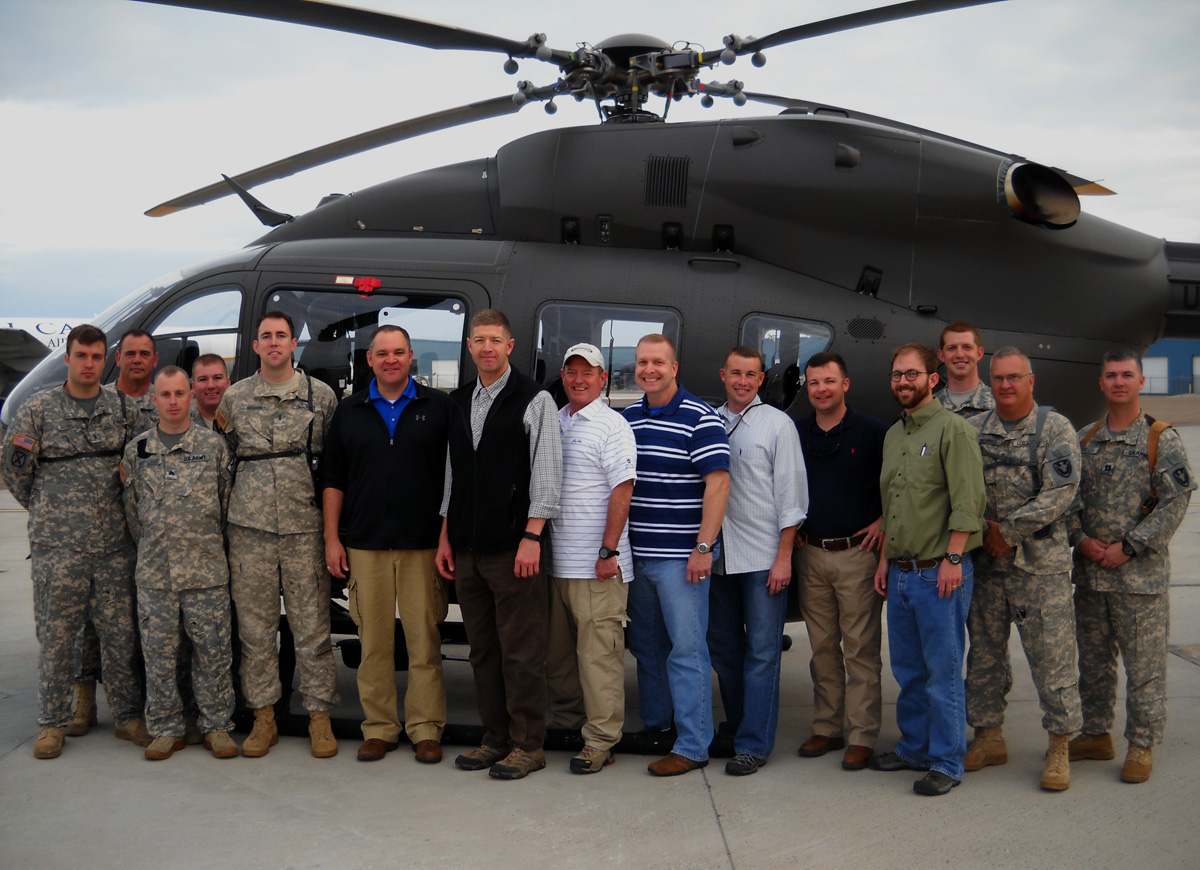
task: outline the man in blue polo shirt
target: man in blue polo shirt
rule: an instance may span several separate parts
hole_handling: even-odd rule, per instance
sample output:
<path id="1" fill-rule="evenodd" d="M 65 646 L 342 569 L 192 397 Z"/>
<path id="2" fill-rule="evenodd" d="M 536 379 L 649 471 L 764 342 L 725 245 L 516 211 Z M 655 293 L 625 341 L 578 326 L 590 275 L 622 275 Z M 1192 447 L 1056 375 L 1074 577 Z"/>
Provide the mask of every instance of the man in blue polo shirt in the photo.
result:
<path id="1" fill-rule="evenodd" d="M 364 717 L 358 761 L 377 761 L 396 748 L 403 729 L 420 763 L 438 763 L 442 758 L 441 738 L 446 719 L 446 702 L 442 679 L 439 622 L 446 618 L 447 590 L 434 567 L 440 533 L 445 461 L 453 404 L 446 394 L 417 383 L 410 375 L 413 351 L 408 332 L 399 326 L 381 325 L 372 336 L 366 360 L 375 375 L 367 388 L 342 401 L 333 416 L 326 442 L 323 502 L 326 564 L 334 577 L 347 579 L 351 615 L 358 627 L 363 653 L 356 675 Z M 394 649 L 396 610 L 400 616 L 408 657 L 408 677 L 402 724 L 397 707 Z"/>
<path id="2" fill-rule="evenodd" d="M 666 731 L 674 724 L 678 734 L 671 753 L 647 766 L 657 776 L 679 775 L 707 765 L 709 745 L 713 737 L 711 667 L 706 639 L 713 552 L 724 516 L 729 489 L 730 453 L 724 427 L 713 408 L 677 385 L 678 363 L 673 342 L 662 334 L 644 336 L 637 345 L 635 380 L 646 396 L 623 412 L 634 432 L 638 450 L 637 473 L 629 516 L 629 535 L 634 557 L 634 581 L 629 589 L 627 642 L 637 661 L 640 715 L 647 731 Z"/>

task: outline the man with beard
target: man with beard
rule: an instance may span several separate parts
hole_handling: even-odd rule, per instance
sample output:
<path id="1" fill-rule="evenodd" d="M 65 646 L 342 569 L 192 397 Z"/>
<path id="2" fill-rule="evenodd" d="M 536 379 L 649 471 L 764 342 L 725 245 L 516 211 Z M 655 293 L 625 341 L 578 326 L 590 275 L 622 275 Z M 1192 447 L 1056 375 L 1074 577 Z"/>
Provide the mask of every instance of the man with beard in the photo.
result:
<path id="1" fill-rule="evenodd" d="M 973 574 L 970 551 L 981 544 L 986 501 L 980 452 L 974 428 L 931 396 L 938 380 L 935 351 L 922 344 L 906 344 L 894 350 L 891 372 L 892 392 L 905 413 L 886 433 L 881 478 L 883 552 L 875 576 L 876 591 L 886 596 L 892 670 L 899 686 L 896 715 L 901 738 L 894 750 L 871 758 L 870 767 L 885 771 L 912 770 L 928 772 L 913 784 L 915 793 L 930 796 L 944 795 L 961 782 L 966 745 L 965 692 L 962 675 Z"/>

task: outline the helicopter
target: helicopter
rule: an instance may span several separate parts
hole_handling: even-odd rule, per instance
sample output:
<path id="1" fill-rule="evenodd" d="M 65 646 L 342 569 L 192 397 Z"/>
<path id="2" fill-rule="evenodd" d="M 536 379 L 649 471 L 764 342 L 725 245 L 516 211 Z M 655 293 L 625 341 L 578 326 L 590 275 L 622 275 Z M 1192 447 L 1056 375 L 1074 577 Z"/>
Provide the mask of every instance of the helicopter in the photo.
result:
<path id="1" fill-rule="evenodd" d="M 716 405 L 723 401 L 715 375 L 732 345 L 756 346 L 768 362 L 762 398 L 796 416 L 808 413 L 802 371 L 812 353 L 840 351 L 856 373 L 854 405 L 884 418 L 896 412 L 885 376 L 892 348 L 913 339 L 935 344 L 944 324 L 966 318 L 978 327 L 988 348 L 1014 343 L 1028 351 L 1039 374 L 1039 399 L 1082 422 L 1097 410 L 1099 395 L 1086 392 L 1102 352 L 1117 343 L 1144 348 L 1163 335 L 1200 337 L 1200 245 L 1167 242 L 1085 213 L 1079 197 L 1110 192 L 1100 183 L 1009 153 L 852 109 L 755 91 L 718 73 L 749 61 L 751 69 L 794 42 L 935 13 L 956 15 L 997 0 L 914 0 L 780 30 L 759 38 L 728 33 L 707 49 L 633 32 L 559 48 L 538 32 L 521 41 L 375 11 L 304 0 L 142 0 L 209 13 L 260 17 L 441 51 L 478 51 L 495 55 L 503 72 L 545 70 L 497 95 L 399 122 L 296 154 L 163 202 L 146 213 L 160 218 L 227 196 L 238 196 L 268 231 L 240 250 L 170 273 L 121 300 L 94 320 L 114 341 L 129 328 L 145 329 L 156 337 L 161 365 L 182 365 L 212 351 L 230 360 L 233 380 L 254 371 L 251 329 L 264 310 L 283 310 L 297 323 L 297 364 L 344 396 L 367 385 L 366 348 L 377 325 L 398 322 L 412 334 L 415 376 L 437 389 L 451 390 L 475 376 L 464 342 L 471 314 L 491 306 L 505 311 L 514 327 L 514 364 L 553 389 L 565 349 L 581 341 L 595 344 L 606 354 L 611 403 L 618 408 L 639 397 L 631 371 L 637 339 L 648 333 L 666 333 L 679 349 L 681 383 Z M 529 133 L 484 156 L 323 198 L 314 209 L 295 216 L 270 207 L 250 192 L 260 184 L 382 145 L 542 105 L 561 104 L 593 109 L 598 123 Z M 771 106 L 771 114 L 700 120 L 669 120 L 671 107 L 686 100 Z M 38 366 L 10 396 L 3 414 L 33 392 L 62 382 L 65 366 L 57 353 Z"/>

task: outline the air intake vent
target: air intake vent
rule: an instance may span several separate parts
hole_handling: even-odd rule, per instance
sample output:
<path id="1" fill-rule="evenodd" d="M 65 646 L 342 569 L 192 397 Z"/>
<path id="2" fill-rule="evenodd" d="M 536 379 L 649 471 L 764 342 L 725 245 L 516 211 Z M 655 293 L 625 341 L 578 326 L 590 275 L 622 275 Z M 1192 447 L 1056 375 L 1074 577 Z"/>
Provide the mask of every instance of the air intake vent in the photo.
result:
<path id="1" fill-rule="evenodd" d="M 870 318 L 856 318 L 848 323 L 847 332 L 851 337 L 861 340 L 879 340 L 884 336 L 885 326 L 882 321 Z"/>
<path id="2" fill-rule="evenodd" d="M 686 208 L 686 201 L 690 157 L 673 157 L 651 156 L 647 158 L 644 205 L 650 207 Z"/>

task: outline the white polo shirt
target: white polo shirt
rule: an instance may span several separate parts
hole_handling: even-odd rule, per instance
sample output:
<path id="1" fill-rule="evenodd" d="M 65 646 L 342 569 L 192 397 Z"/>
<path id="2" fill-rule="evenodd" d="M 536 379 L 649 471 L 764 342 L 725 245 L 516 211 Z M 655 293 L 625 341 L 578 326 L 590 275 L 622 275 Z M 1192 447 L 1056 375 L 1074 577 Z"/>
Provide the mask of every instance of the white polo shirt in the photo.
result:
<path id="1" fill-rule="evenodd" d="M 636 442 L 631 428 L 624 418 L 598 398 L 572 416 L 568 405 L 558 411 L 562 440 L 563 472 L 559 514 L 550 520 L 552 543 L 552 577 L 565 579 L 596 579 L 595 565 L 602 542 L 612 490 L 622 483 L 636 478 Z M 617 561 L 625 583 L 633 579 L 632 557 L 627 525 L 620 534 Z"/>

